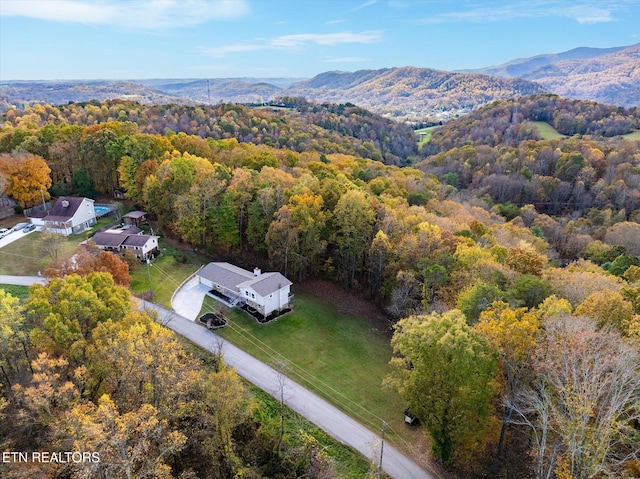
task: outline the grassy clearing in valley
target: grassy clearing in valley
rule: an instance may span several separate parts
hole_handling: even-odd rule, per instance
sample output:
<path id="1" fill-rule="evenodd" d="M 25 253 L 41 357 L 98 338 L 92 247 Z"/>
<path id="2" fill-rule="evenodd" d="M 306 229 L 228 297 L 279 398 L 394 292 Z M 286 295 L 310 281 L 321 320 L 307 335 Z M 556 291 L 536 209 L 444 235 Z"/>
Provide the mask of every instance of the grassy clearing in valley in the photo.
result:
<path id="1" fill-rule="evenodd" d="M 421 433 L 405 425 L 403 421 L 404 402 L 396 392 L 382 385 L 385 376 L 391 372 L 389 362 L 392 352 L 389 339 L 361 318 L 339 312 L 331 305 L 309 294 L 296 293 L 295 310 L 266 325 L 261 325 L 242 311 L 225 309 L 225 315 L 231 324 L 215 331 L 216 333 L 263 361 L 277 368 L 283 368 L 285 375 L 314 391 L 374 431 L 379 431 L 383 420 L 389 424 L 387 431 L 388 437 L 407 452 L 413 448 L 407 444 L 416 442 Z M 206 296 L 201 313 L 220 309 L 221 304 Z"/>
<path id="2" fill-rule="evenodd" d="M 537 129 L 540 135 L 541 139 L 546 140 L 561 138 L 566 138 L 566 135 L 561 134 L 554 129 L 551 125 L 545 122 L 541 121 L 530 121 L 526 124 L 533 128 Z"/>
<path id="3" fill-rule="evenodd" d="M 433 127 L 428 127 L 419 129 L 414 131 L 417 137 L 418 135 L 418 145 L 422 145 L 427 143 L 430 141 L 431 135 L 434 129 L 438 128 L 440 126 L 431 126 Z"/>
<path id="4" fill-rule="evenodd" d="M 637 130 L 630 133 L 621 136 L 624 138 L 624 139 L 636 141 L 640 141 L 640 130 Z"/>

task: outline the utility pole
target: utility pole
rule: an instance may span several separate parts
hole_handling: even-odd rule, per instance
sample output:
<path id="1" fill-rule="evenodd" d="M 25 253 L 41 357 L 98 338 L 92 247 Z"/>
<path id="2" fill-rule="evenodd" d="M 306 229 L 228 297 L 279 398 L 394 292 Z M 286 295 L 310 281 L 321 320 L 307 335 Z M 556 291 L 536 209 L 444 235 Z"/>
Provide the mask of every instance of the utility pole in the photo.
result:
<path id="1" fill-rule="evenodd" d="M 151 280 L 150 269 L 150 264 L 151 262 L 148 256 L 147 255 L 146 261 L 147 265 L 147 269 L 149 285 L 149 289 L 151 298 L 149 299 L 153 300 L 153 292 Z"/>
<path id="2" fill-rule="evenodd" d="M 210 83 L 208 78 L 207 80 L 207 84 L 208 102 L 208 106 L 211 106 L 210 89 Z"/>
<path id="3" fill-rule="evenodd" d="M 380 478 L 382 477 L 382 467 L 383 459 L 384 441 L 387 424 L 385 421 L 382 421 L 381 440 L 380 454 L 379 459 L 378 472 L 377 477 Z"/>

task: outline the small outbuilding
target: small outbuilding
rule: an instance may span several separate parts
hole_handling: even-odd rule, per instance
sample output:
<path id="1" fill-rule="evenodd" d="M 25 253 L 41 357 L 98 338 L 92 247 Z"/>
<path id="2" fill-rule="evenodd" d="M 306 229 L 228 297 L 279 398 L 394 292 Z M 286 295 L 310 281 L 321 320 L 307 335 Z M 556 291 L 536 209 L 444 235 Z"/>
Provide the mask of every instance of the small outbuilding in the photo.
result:
<path id="1" fill-rule="evenodd" d="M 125 225 L 130 225 L 137 226 L 148 221 L 147 212 L 141 211 L 133 211 L 125 214 L 122 218 Z"/>

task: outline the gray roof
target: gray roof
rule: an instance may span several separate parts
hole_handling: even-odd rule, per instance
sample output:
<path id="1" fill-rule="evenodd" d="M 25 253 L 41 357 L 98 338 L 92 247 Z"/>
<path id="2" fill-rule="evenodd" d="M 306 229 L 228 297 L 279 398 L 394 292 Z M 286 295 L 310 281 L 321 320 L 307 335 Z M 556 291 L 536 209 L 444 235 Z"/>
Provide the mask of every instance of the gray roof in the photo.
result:
<path id="1" fill-rule="evenodd" d="M 85 199 L 81 197 L 60 197 L 56 202 L 53 208 L 49 212 L 49 213 L 45 218 L 46 221 L 59 222 L 65 222 L 71 219 L 75 214 Z M 92 203 L 94 201 L 89 199 Z"/>
<path id="2" fill-rule="evenodd" d="M 157 236 L 148 235 L 128 234 L 126 235 L 120 234 L 116 236 L 126 236 L 122 244 L 125 246 L 143 246 L 152 238 L 157 238 Z"/>
<path id="3" fill-rule="evenodd" d="M 133 211 L 123 215 L 123 218 L 128 218 L 139 219 L 145 216 L 147 213 L 143 211 Z"/>
<path id="4" fill-rule="evenodd" d="M 126 235 L 109 233 L 104 232 L 100 232 L 93 235 L 90 239 L 99 246 L 108 247 L 117 247 L 121 245 L 126 238 Z"/>
<path id="5" fill-rule="evenodd" d="M 293 283 L 278 272 L 270 272 L 261 274 L 258 276 L 251 272 L 226 262 L 212 262 L 197 272 L 197 275 L 214 283 L 220 285 L 229 290 L 239 292 L 241 287 L 247 287 L 252 289 L 260 295 L 264 297 L 276 292 L 280 289 Z"/>
<path id="6" fill-rule="evenodd" d="M 99 246 L 108 247 L 117 247 L 121 245 L 128 246 L 144 246 L 150 238 L 157 238 L 157 236 L 133 234 L 124 234 L 101 232 L 94 234 L 90 239 Z"/>
<path id="7" fill-rule="evenodd" d="M 136 226 L 126 226 L 124 227 L 123 227 L 121 235 L 122 234 L 134 235 L 138 235 L 144 231 Z"/>
<path id="8" fill-rule="evenodd" d="M 233 291 L 239 292 L 238 285 L 248 280 L 255 278 L 254 274 L 250 272 L 229 263 L 221 262 L 212 262 L 200 270 L 197 274 L 199 276 Z"/>
<path id="9" fill-rule="evenodd" d="M 278 272 L 270 272 L 268 273 L 264 273 L 252 279 L 239 284 L 238 287 L 249 287 L 255 291 L 260 295 L 264 297 L 276 292 L 284 287 L 292 284 L 293 283 L 280 273 Z"/>

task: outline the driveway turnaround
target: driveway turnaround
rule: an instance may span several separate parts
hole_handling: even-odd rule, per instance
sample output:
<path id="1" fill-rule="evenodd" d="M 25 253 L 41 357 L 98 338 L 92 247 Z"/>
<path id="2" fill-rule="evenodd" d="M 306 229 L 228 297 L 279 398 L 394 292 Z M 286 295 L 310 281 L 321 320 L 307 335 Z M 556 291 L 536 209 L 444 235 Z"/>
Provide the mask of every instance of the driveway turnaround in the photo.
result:
<path id="1" fill-rule="evenodd" d="M 193 321 L 195 321 L 202 306 L 205 295 L 210 288 L 199 283 L 198 277 L 194 275 L 189 279 L 176 291 L 171 300 L 172 307 L 176 313 Z"/>
<path id="2" fill-rule="evenodd" d="M 205 328 L 186 318 L 152 303 L 146 302 L 143 307 L 157 312 L 161 323 L 200 346 L 213 352 L 222 350 L 226 364 L 236 369 L 239 375 L 279 400 L 282 391 L 287 406 L 312 422 L 338 440 L 355 449 L 368 458 L 374 457 L 381 440 L 380 436 L 372 432 L 315 394 L 288 378 L 284 378 L 274 369 L 224 340 Z M 390 444 L 384 443 L 382 469 L 394 479 L 436 479 L 428 473 Z"/>

